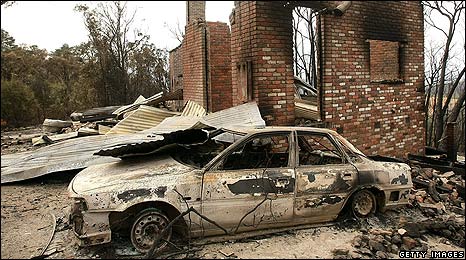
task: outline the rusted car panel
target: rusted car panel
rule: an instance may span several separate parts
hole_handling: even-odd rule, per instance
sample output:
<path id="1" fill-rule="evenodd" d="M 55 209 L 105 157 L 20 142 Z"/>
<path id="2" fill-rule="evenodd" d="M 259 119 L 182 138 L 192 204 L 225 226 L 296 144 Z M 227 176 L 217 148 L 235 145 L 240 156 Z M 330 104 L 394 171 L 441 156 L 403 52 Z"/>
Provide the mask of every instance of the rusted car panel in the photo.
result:
<path id="1" fill-rule="evenodd" d="M 362 187 L 375 187 L 384 192 L 385 196 L 384 207 L 390 207 L 405 204 L 408 202 L 408 197 L 412 184 L 410 168 L 407 164 L 391 162 L 380 162 L 364 159 L 364 162 L 355 164 L 359 171 L 359 185 Z"/>
<path id="2" fill-rule="evenodd" d="M 222 223 L 223 227 L 229 229 L 236 229 L 239 222 L 246 213 L 252 210 L 263 201 L 265 201 L 251 213 L 243 219 L 237 231 L 243 231 L 274 223 L 286 223 L 291 221 L 293 214 L 294 180 L 292 170 L 286 168 L 281 171 L 273 172 L 264 172 L 265 169 L 261 169 L 244 171 L 214 171 L 206 173 L 204 181 L 203 200 L 202 212 L 211 219 L 218 223 Z M 222 230 L 209 223 L 205 223 L 204 227 L 204 231 L 207 235 L 212 234 L 221 234 Z"/>
<path id="3" fill-rule="evenodd" d="M 312 217 L 324 215 L 333 219 L 337 217 L 352 189 L 355 185 L 357 172 L 354 166 L 350 165 L 332 165 L 332 167 L 324 166 L 309 167 L 297 168 L 296 172 L 298 179 L 295 203 L 295 215 L 304 218 L 308 218 L 313 221 Z M 322 214 L 325 210 L 326 214 Z"/>
<path id="4" fill-rule="evenodd" d="M 152 156 L 138 157 L 90 167 L 84 170 L 74 178 L 69 187 L 70 196 L 75 199 L 71 217 L 76 235 L 86 244 L 97 244 L 109 242 L 112 232 L 108 219 L 111 212 L 125 212 L 133 207 L 149 202 L 164 203 L 176 209 L 179 214 L 191 207 L 233 234 L 239 232 L 329 221 L 335 219 L 347 204 L 358 209 L 365 203 L 358 203 L 355 198 L 370 199 L 374 196 L 379 202 L 378 207 L 386 207 L 406 204 L 409 191 L 412 185 L 409 165 L 399 163 L 371 161 L 334 131 L 324 129 L 291 127 L 268 127 L 264 129 L 236 130 L 248 134 L 230 145 L 216 146 L 211 144 L 213 135 L 209 135 L 209 141 L 189 146 L 169 142 Z M 196 215 L 184 216 L 185 223 L 191 223 L 189 231 L 193 237 L 223 234 L 223 230 Z M 204 161 L 185 160 L 181 157 L 204 153 L 213 147 L 217 150 L 208 156 L 203 156 Z M 360 213 L 368 214 L 373 211 L 372 206 L 368 211 L 363 208 Z M 366 195 L 374 193 L 372 197 Z"/>

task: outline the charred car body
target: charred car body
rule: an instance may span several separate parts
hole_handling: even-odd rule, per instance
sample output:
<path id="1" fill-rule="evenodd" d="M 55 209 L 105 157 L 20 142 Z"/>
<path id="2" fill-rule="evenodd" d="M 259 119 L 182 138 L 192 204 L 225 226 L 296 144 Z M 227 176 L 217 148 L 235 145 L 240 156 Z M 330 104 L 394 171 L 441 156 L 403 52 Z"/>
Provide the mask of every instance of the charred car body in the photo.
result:
<path id="1" fill-rule="evenodd" d="M 348 208 L 358 217 L 365 217 L 380 209 L 408 203 L 408 193 L 412 186 L 410 168 L 406 163 L 380 162 L 369 159 L 336 132 L 327 129 L 303 127 L 267 127 L 263 129 L 207 132 L 202 130 L 165 135 L 162 140 L 105 151 L 99 151 L 100 155 L 109 155 L 124 158 L 120 161 L 88 167 L 77 175 L 69 185 L 69 194 L 74 200 L 70 218 L 75 233 L 86 246 L 110 242 L 112 232 L 125 222 L 133 244 L 141 253 L 147 251 L 154 242 L 155 234 L 159 233 L 177 216 L 191 207 L 226 229 L 236 232 L 301 225 L 335 220 L 344 208 Z M 191 237 L 216 235 L 224 233 L 220 228 L 194 214 L 186 215 L 179 224 L 181 232 L 190 232 Z M 166 232 L 165 240 L 170 239 L 172 231 Z M 134 158 L 135 154 L 151 154 Z"/>

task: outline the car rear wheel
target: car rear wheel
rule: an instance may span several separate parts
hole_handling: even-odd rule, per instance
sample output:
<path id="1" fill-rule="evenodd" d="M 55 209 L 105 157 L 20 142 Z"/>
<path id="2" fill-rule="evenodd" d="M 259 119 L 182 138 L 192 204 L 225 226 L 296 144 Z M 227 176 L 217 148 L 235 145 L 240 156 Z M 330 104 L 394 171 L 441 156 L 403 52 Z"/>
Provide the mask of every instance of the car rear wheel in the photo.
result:
<path id="1" fill-rule="evenodd" d="M 373 193 L 367 190 L 362 190 L 354 194 L 352 201 L 351 207 L 353 215 L 358 218 L 364 218 L 369 216 L 375 212 L 376 208 L 376 199 Z"/>
<path id="2" fill-rule="evenodd" d="M 147 253 L 155 241 L 156 237 L 158 237 L 170 222 L 168 218 L 160 210 L 153 208 L 149 208 L 140 212 L 136 217 L 133 223 L 131 230 L 131 241 L 134 247 L 139 251 L 143 253 Z M 170 227 L 159 242 L 161 244 L 155 249 L 160 250 L 166 247 L 167 243 L 170 239 L 172 234 L 172 228 Z"/>

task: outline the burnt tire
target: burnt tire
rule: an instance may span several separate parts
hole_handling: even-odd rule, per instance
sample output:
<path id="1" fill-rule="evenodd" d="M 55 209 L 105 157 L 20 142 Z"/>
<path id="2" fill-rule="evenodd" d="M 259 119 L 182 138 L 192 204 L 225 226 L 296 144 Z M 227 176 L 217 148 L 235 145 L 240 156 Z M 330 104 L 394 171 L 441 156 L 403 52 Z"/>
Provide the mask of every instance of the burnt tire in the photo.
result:
<path id="1" fill-rule="evenodd" d="M 155 208 L 149 208 L 141 211 L 134 219 L 130 233 L 131 241 L 133 245 L 139 252 L 144 253 L 148 252 L 155 241 L 156 237 L 158 237 L 164 229 L 170 222 L 167 216 L 161 211 Z M 170 227 L 168 231 L 163 236 L 159 243 L 160 245 L 156 247 L 156 251 L 164 249 L 167 245 L 171 237 L 172 233 L 172 228 Z"/>
<path id="2" fill-rule="evenodd" d="M 351 206 L 351 213 L 357 218 L 365 218 L 370 216 L 375 213 L 377 204 L 376 199 L 373 193 L 368 190 L 360 190 L 355 193 L 352 197 Z"/>

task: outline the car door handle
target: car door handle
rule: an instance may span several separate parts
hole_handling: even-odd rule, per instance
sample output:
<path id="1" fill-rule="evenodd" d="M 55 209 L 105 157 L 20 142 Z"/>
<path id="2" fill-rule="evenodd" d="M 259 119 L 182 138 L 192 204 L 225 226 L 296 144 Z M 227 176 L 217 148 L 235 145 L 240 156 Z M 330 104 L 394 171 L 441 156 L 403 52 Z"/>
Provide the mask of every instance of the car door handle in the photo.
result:
<path id="1" fill-rule="evenodd" d="M 352 180 L 352 174 L 350 173 L 345 173 L 344 175 L 343 173 L 343 178 L 342 179 L 346 181 L 348 180 Z"/>

